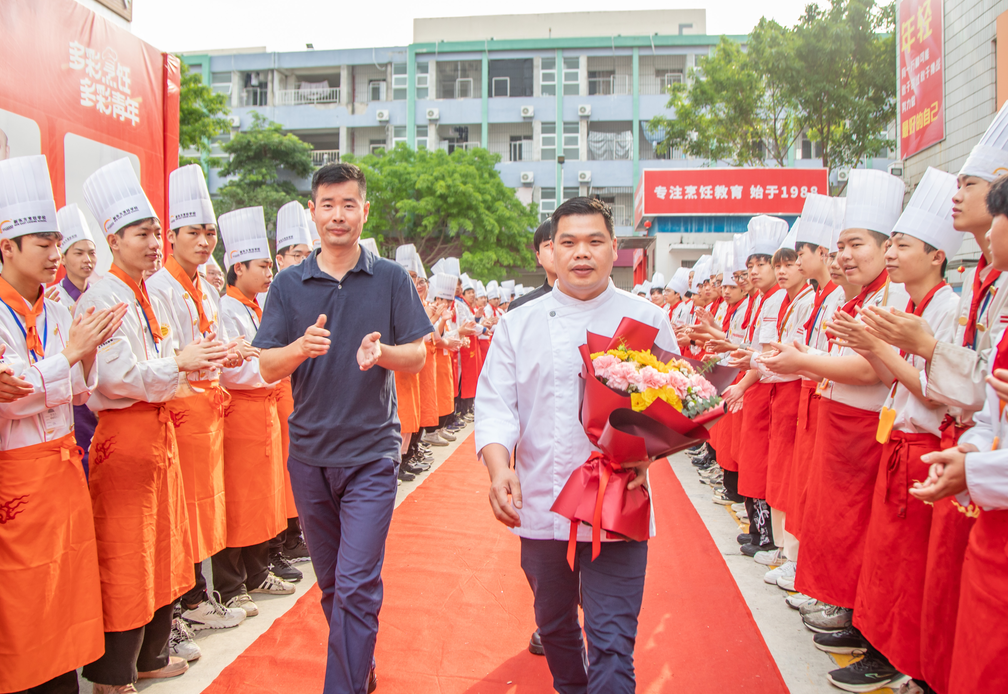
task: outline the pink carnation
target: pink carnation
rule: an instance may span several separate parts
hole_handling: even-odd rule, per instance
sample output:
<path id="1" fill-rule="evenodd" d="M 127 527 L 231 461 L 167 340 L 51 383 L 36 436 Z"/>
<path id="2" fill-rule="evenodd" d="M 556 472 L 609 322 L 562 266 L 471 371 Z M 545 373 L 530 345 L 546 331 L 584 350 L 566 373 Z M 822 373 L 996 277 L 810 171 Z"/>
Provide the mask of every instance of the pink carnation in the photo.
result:
<path id="1" fill-rule="evenodd" d="M 716 390 L 712 384 L 701 376 L 698 375 L 691 378 L 691 384 L 699 396 L 706 399 L 716 395 Z"/>
<path id="2" fill-rule="evenodd" d="M 668 385 L 668 379 L 667 375 L 650 366 L 646 366 L 640 371 L 642 384 L 644 388 L 652 388 L 659 389 Z"/>
<path id="3" fill-rule="evenodd" d="M 684 397 L 690 384 L 688 378 L 680 372 L 676 370 L 672 370 L 667 374 L 668 378 L 668 385 L 672 386 L 677 393 L 681 398 Z"/>
<path id="4" fill-rule="evenodd" d="M 608 385 L 618 390 L 627 391 L 630 384 L 631 377 L 637 377 L 637 372 L 633 365 L 625 362 L 620 362 L 613 366 L 609 372 L 609 380 Z"/>
<path id="5" fill-rule="evenodd" d="M 613 367 L 622 362 L 617 357 L 608 354 L 604 354 L 597 357 L 593 360 L 593 365 L 597 376 L 604 379 L 608 379 Z"/>

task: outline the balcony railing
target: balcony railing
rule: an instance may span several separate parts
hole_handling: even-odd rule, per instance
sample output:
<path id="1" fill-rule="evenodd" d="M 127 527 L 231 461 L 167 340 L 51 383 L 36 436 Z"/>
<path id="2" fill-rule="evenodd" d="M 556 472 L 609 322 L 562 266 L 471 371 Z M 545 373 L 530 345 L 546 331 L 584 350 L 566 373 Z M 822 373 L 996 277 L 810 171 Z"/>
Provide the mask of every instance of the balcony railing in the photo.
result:
<path id="1" fill-rule="evenodd" d="M 307 105 L 331 103 L 340 103 L 340 88 L 319 89 L 309 89 L 301 88 L 278 91 L 275 96 L 277 106 L 303 105 Z"/>
<path id="2" fill-rule="evenodd" d="M 531 160 L 533 155 L 532 140 L 524 140 L 518 141 L 510 142 L 510 157 L 509 161 L 514 162 Z"/>
<path id="3" fill-rule="evenodd" d="M 268 105 L 268 90 L 265 88 L 252 87 L 244 89 L 241 93 L 240 106 L 245 107 L 260 107 Z"/>
<path id="4" fill-rule="evenodd" d="M 312 163 L 314 167 L 319 168 L 328 164 L 337 163 L 340 161 L 340 153 L 338 149 L 324 150 L 316 150 L 311 151 Z"/>
<path id="5" fill-rule="evenodd" d="M 471 150 L 480 147 L 481 145 L 479 141 L 473 142 L 459 142 L 441 141 L 439 144 L 439 148 L 449 153 L 450 154 L 457 149 Z"/>
<path id="6" fill-rule="evenodd" d="M 589 91 L 589 95 L 628 95 L 632 93 L 631 86 L 631 77 L 628 75 L 619 74 L 600 77 L 589 78 L 588 83 Z"/>

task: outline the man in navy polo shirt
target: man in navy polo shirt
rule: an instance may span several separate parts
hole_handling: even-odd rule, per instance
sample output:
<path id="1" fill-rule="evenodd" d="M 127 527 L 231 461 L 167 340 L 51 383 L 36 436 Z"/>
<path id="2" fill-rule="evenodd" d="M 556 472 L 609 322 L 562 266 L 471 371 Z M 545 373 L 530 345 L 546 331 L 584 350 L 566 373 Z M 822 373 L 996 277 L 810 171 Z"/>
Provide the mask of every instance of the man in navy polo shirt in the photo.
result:
<path id="1" fill-rule="evenodd" d="M 324 693 L 371 692 L 376 686 L 373 657 L 382 595 L 381 571 L 385 542 L 395 502 L 401 443 L 393 371 L 419 373 L 425 362 L 423 339 L 433 328 L 408 274 L 399 264 L 376 257 L 357 243 L 369 211 L 364 172 L 350 163 L 323 166 L 313 177 L 311 209 L 322 247 L 300 264 L 278 273 L 253 346 L 260 348 L 260 371 L 264 380 L 271 383 L 292 374 L 294 409 L 289 419 L 290 442 L 288 468 L 302 526 L 323 594 L 322 606 L 330 626 Z"/>

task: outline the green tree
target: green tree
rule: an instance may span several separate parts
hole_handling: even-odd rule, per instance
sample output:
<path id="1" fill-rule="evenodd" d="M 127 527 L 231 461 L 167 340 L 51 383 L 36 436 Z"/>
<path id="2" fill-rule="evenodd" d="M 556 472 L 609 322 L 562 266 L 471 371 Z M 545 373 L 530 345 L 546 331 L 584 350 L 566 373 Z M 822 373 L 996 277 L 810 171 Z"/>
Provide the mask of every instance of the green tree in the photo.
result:
<path id="1" fill-rule="evenodd" d="M 284 133 L 280 125 L 252 111 L 252 123 L 248 129 L 239 133 L 222 146 L 230 159 L 219 171 L 220 177 L 233 178 L 218 190 L 220 200 L 214 204 L 218 215 L 235 209 L 262 205 L 268 232 L 272 239 L 275 234 L 275 222 L 278 209 L 291 200 L 298 200 L 306 205 L 307 199 L 299 193 L 291 179 L 304 178 L 312 174 L 314 169 L 311 159 L 311 146 L 290 133 Z"/>
<path id="2" fill-rule="evenodd" d="M 396 246 L 412 243 L 428 267 L 440 257 L 458 256 L 463 270 L 484 280 L 503 279 L 510 268 L 533 268 L 535 259 L 531 247 L 533 230 L 538 220 L 536 205 L 524 205 L 510 188 L 505 186 L 494 166 L 501 158 L 481 148 L 470 150 L 457 149 L 450 155 L 442 150 L 414 150 L 400 144 L 394 150 L 357 158 L 347 154 L 342 160 L 359 164 L 367 176 L 370 211 L 364 234 L 375 238 L 385 257 L 393 257 Z"/>
<path id="3" fill-rule="evenodd" d="M 211 150 L 210 142 L 214 136 L 228 132 L 231 126 L 227 116 L 229 112 L 226 96 L 215 92 L 204 83 L 200 73 L 190 71 L 184 60 L 181 64 L 181 79 L 179 125 L 180 150 L 197 150 L 201 156 L 207 158 L 211 166 L 217 166 L 218 162 L 209 158 Z M 180 156 L 180 165 L 184 165 L 201 162 L 199 157 Z"/>

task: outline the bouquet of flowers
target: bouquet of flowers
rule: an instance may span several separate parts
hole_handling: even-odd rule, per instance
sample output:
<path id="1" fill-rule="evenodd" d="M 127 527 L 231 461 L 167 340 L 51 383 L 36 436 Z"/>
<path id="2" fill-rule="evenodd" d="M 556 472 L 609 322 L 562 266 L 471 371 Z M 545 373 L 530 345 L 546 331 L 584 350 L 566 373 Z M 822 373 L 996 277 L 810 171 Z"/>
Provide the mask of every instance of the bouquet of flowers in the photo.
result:
<path id="1" fill-rule="evenodd" d="M 582 377 L 585 385 L 579 418 L 590 441 L 599 449 L 570 477 L 551 509 L 572 521 L 567 560 L 573 569 L 578 525 L 582 522 L 592 527 L 593 560 L 600 553 L 601 531 L 638 541 L 648 539 L 650 526 L 650 498 L 644 486 L 628 491 L 625 487 L 637 476 L 633 469 L 623 469 L 622 464 L 667 456 L 709 438 L 708 430 L 725 411 L 719 394 L 733 382 L 737 369 L 680 357 L 653 345 L 659 329 L 626 317 L 611 338 L 588 332 L 586 343 L 579 348 L 583 360 Z"/>

